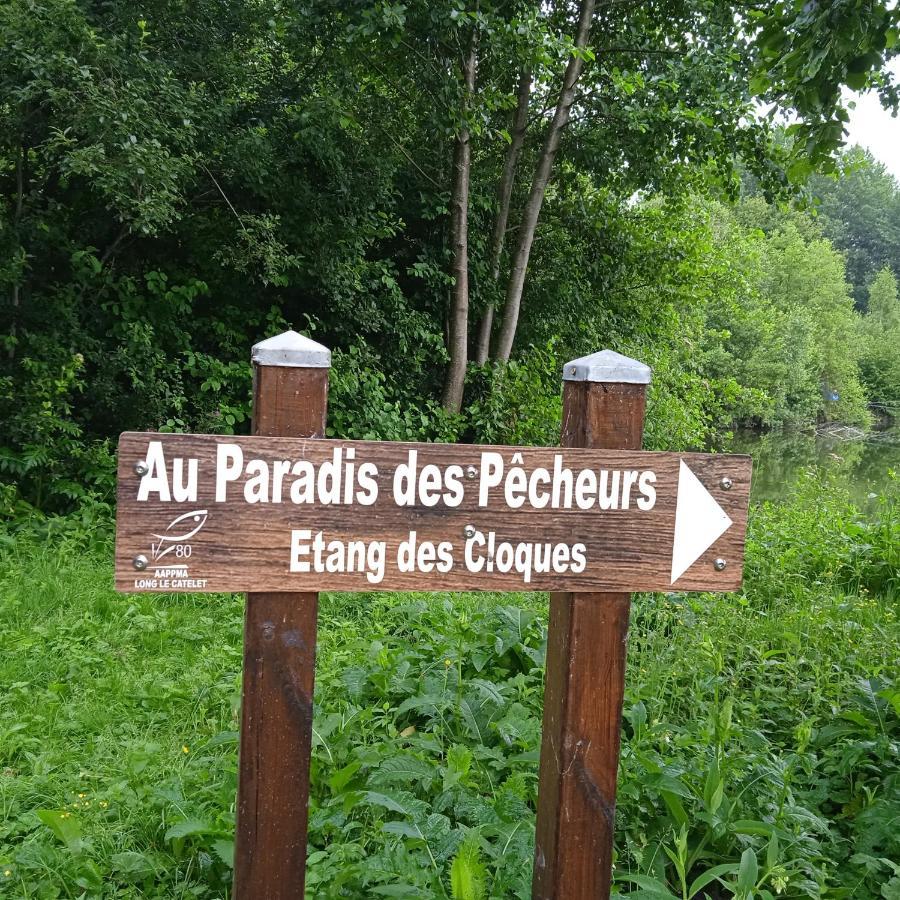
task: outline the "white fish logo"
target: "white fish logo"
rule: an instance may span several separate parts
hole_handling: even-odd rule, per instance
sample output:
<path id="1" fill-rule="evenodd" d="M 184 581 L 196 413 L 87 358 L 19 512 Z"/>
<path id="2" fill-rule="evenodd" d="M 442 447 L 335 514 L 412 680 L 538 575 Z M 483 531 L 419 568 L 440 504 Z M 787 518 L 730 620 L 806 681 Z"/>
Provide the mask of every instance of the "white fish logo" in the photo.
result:
<path id="1" fill-rule="evenodd" d="M 188 541 L 198 533 L 206 523 L 208 516 L 208 510 L 200 510 L 186 512 L 172 520 L 166 528 L 164 534 L 156 534 L 152 535 L 160 542 L 152 545 L 153 560 L 158 560 L 174 550 L 178 544 Z"/>

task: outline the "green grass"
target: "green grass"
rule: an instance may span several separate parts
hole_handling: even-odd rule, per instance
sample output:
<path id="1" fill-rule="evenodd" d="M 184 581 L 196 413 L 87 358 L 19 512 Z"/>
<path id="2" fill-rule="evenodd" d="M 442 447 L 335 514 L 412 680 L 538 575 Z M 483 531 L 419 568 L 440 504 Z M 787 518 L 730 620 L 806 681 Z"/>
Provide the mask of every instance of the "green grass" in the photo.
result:
<path id="1" fill-rule="evenodd" d="M 644 897 L 900 897 L 900 571 L 900 514 L 887 500 L 875 521 L 864 522 L 821 482 L 809 481 L 786 508 L 766 507 L 754 513 L 743 594 L 640 596 L 635 601 L 630 640 L 617 825 L 616 883 L 621 892 Z M 75 536 L 44 545 L 23 538 L 0 563 L 0 897 L 228 897 L 233 829 L 241 655 L 242 600 L 231 596 L 117 596 L 113 591 L 109 548 L 87 549 Z M 321 604 L 310 824 L 309 894 L 324 897 L 529 897 L 547 603 L 544 595 L 405 595 L 326 595 Z"/>

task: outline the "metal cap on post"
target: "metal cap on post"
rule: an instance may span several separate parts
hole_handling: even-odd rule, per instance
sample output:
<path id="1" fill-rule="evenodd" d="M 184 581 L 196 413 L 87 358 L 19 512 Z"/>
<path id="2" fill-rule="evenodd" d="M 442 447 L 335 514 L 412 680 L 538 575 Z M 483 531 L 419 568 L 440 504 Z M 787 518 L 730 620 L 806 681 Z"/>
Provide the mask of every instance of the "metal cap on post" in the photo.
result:
<path id="1" fill-rule="evenodd" d="M 304 896 L 318 593 L 293 592 L 247 594 L 244 636 L 244 667 L 233 897 L 237 900 L 291 900 Z M 253 435 L 313 438 L 325 436 L 330 350 L 310 339 L 291 330 L 253 345 Z"/>
<path id="2" fill-rule="evenodd" d="M 605 449 L 641 449 L 643 425 L 646 402 L 646 387 L 650 383 L 652 373 L 649 366 L 611 350 L 606 349 L 568 362 L 563 368 L 564 399 L 561 444 L 568 447 L 593 447 Z"/>
<path id="3" fill-rule="evenodd" d="M 327 403 L 328 373 L 331 363 L 331 353 L 328 348 L 292 330 L 283 333 L 259 342 L 253 346 L 251 353 L 253 368 L 253 433 L 258 435 L 298 437 L 323 437 L 325 433 L 325 419 Z"/>
<path id="4" fill-rule="evenodd" d="M 251 361 L 255 366 L 276 366 L 302 368 L 329 368 L 331 364 L 331 350 L 292 330 L 283 333 L 261 341 L 252 346 Z"/>
<path id="5" fill-rule="evenodd" d="M 646 385 L 650 383 L 652 373 L 649 366 L 611 350 L 605 349 L 596 353 L 573 360 L 565 364 L 563 371 L 563 381 L 602 382 L 609 382 Z"/>
<path id="6" fill-rule="evenodd" d="M 616 790 L 630 594 L 552 592 L 550 604 L 532 897 L 536 900 L 601 900 L 610 896 Z M 562 446 L 633 451 L 641 449 L 647 386 L 651 379 L 650 367 L 608 349 L 566 363 L 563 370 Z"/>

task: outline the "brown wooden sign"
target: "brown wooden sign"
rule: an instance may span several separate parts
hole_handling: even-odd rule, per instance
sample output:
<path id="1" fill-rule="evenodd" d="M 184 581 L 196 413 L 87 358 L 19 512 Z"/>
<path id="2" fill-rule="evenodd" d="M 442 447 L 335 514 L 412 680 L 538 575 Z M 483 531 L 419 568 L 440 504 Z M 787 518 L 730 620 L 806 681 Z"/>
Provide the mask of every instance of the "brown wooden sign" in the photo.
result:
<path id="1" fill-rule="evenodd" d="M 126 433 L 119 444 L 116 586 L 119 591 L 195 592 L 199 591 L 548 590 L 564 591 L 733 590 L 740 587 L 751 469 L 749 456 L 573 449 L 339 441 L 294 438 Z"/>

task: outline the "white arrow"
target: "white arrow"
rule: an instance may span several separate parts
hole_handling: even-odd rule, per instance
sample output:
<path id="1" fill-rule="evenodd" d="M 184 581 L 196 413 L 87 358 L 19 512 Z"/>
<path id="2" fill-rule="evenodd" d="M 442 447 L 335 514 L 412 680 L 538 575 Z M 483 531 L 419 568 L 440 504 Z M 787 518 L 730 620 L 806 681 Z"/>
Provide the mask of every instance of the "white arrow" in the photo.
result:
<path id="1" fill-rule="evenodd" d="M 672 583 L 682 576 L 691 565 L 732 525 L 732 521 L 722 508 L 682 459 L 681 461 L 677 496 L 671 579 Z"/>

